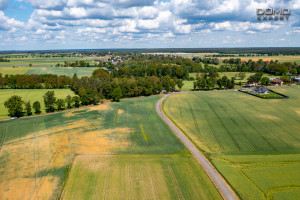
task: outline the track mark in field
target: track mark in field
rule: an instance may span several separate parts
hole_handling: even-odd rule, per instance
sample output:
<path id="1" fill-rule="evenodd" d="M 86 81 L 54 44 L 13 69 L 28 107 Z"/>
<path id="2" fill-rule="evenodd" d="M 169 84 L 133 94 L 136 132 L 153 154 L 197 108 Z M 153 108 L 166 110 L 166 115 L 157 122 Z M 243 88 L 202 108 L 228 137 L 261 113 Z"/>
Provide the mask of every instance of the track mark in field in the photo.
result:
<path id="1" fill-rule="evenodd" d="M 113 124 L 116 124 L 118 116 L 119 110 L 119 105 L 117 109 L 116 108 L 114 119 Z"/>
<path id="2" fill-rule="evenodd" d="M 225 124 L 221 119 L 219 115 L 213 108 L 209 102 L 207 100 L 203 99 L 207 104 L 213 112 L 218 119 L 220 123 L 221 123 L 224 128 L 226 132 L 233 142 L 238 150 L 241 151 L 241 148 L 238 143 L 232 135 L 230 131 L 228 129 Z"/>
<path id="3" fill-rule="evenodd" d="M 224 113 L 225 113 L 236 127 L 238 127 L 238 128 L 243 135 L 252 146 L 255 150 L 258 150 L 258 148 L 254 141 L 252 141 L 252 140 L 243 130 L 240 126 L 239 123 L 237 123 L 235 119 L 230 116 L 229 115 L 223 107 L 216 101 L 215 101 L 216 103 L 220 108 L 223 112 Z"/>
<path id="4" fill-rule="evenodd" d="M 201 134 L 200 129 L 197 122 L 195 114 L 191 106 L 189 101 L 187 102 L 189 107 L 189 108 L 192 115 L 194 124 L 196 128 L 196 130 L 199 134 L 200 138 L 200 140 L 203 140 L 203 138 Z"/>
<path id="5" fill-rule="evenodd" d="M 155 200 L 157 199 L 156 194 L 156 187 L 153 180 L 153 175 L 152 171 L 149 164 L 148 166 L 147 164 L 147 168 L 150 178 L 150 182 L 152 190 L 152 194 Z"/>
<path id="6" fill-rule="evenodd" d="M 229 101 L 223 100 L 225 102 L 241 117 L 257 134 L 270 146 L 273 150 L 277 151 L 277 150 L 263 135 L 252 125 L 254 124 L 252 124 L 239 112 L 229 103 L 227 102 Z"/>
<path id="7" fill-rule="evenodd" d="M 206 112 L 202 112 L 204 116 L 205 120 L 209 127 L 211 132 L 212 133 L 214 137 L 217 142 L 218 146 L 223 150 L 224 150 L 224 146 L 222 144 L 220 140 L 217 136 L 215 132 L 213 131 L 213 127 L 211 123 L 208 119 Z M 201 108 L 201 105 L 196 101 L 195 101 L 199 108 Z M 207 148 L 210 149 L 212 148 Z"/>
<path id="8" fill-rule="evenodd" d="M 35 171 L 34 169 L 35 179 L 35 189 L 37 186 L 37 170 L 36 157 L 36 153 L 37 149 L 36 144 L 36 130 L 34 122 L 33 123 L 33 131 L 34 137 L 33 135 L 34 139 L 33 137 L 34 147 L 34 167 Z"/>
<path id="9" fill-rule="evenodd" d="M 171 177 L 172 175 L 172 185 L 176 192 L 178 199 L 185 199 L 180 187 L 178 181 L 174 172 L 172 168 L 170 167 L 172 166 L 168 166 L 168 172 L 169 170 Z"/>
<path id="10" fill-rule="evenodd" d="M 6 125 L 2 127 L 2 134 L 0 136 L 0 154 L 4 143 L 7 132 L 7 127 L 9 126 Z"/>
<path id="11" fill-rule="evenodd" d="M 131 185 L 132 187 L 132 181 L 131 183 L 132 177 L 131 179 L 130 165 L 129 167 L 126 163 L 125 165 L 125 169 L 127 173 L 126 172 L 127 176 L 127 179 L 126 177 L 127 181 L 126 180 L 127 184 L 126 184 L 129 189 L 128 188 L 129 193 L 128 191 L 128 196 L 125 198 L 129 199 L 133 199 L 132 193 L 132 189 Z"/>
<path id="12" fill-rule="evenodd" d="M 32 193 L 29 198 L 29 200 L 33 198 L 33 197 L 38 195 L 40 189 L 47 178 L 50 170 L 51 170 L 52 167 L 56 159 L 59 154 L 57 151 L 52 157 L 52 158 L 49 164 L 46 168 L 45 172 L 40 176 L 42 177 L 37 184 L 37 187 L 35 187 Z M 37 199 L 37 198 L 38 197 L 34 198 Z"/>
<path id="13" fill-rule="evenodd" d="M 142 124 L 139 124 L 139 126 L 143 135 L 145 141 L 149 141 L 150 140 L 147 135 L 146 132 L 145 132 Z"/>
<path id="14" fill-rule="evenodd" d="M 108 165 L 106 167 L 105 173 L 106 171 L 104 183 L 104 187 L 103 192 L 104 196 L 103 198 L 104 200 L 107 199 L 108 195 L 109 185 L 110 169 Z"/>

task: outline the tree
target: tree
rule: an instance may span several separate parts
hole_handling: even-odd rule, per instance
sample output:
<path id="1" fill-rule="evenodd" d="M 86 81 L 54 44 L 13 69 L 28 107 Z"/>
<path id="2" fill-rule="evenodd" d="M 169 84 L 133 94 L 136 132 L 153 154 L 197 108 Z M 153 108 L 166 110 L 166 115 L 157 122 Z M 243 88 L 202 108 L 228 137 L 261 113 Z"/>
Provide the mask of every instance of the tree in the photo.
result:
<path id="1" fill-rule="evenodd" d="M 182 79 L 178 79 L 177 81 L 177 85 L 180 90 L 182 89 L 180 88 L 182 88 L 184 84 Z"/>
<path id="2" fill-rule="evenodd" d="M 67 103 L 67 108 L 70 108 L 68 109 L 72 108 L 73 99 L 72 98 L 69 94 L 66 98 L 65 102 Z"/>
<path id="3" fill-rule="evenodd" d="M 74 105 L 77 109 L 80 105 L 80 101 L 81 101 L 79 96 L 73 96 L 72 101 L 73 99 Z"/>
<path id="4" fill-rule="evenodd" d="M 58 111 L 63 110 L 65 106 L 65 102 L 64 99 L 57 99 L 56 103 L 57 107 L 57 109 Z"/>
<path id="5" fill-rule="evenodd" d="M 47 112 L 53 112 L 55 108 L 54 106 L 55 106 L 56 99 L 54 91 L 49 91 L 47 92 L 46 92 L 44 96 L 43 96 L 46 109 L 47 109 Z"/>
<path id="6" fill-rule="evenodd" d="M 4 106 L 8 109 L 9 115 L 12 117 L 18 117 L 22 116 L 23 112 L 23 106 L 24 102 L 22 101 L 22 97 L 16 95 L 12 95 L 14 96 L 11 96 L 8 100 L 4 102 Z"/>
<path id="7" fill-rule="evenodd" d="M 261 85 L 270 85 L 270 79 L 267 77 L 263 77 L 261 80 Z"/>
<path id="8" fill-rule="evenodd" d="M 238 77 L 241 79 L 239 80 L 243 80 L 246 76 L 246 73 L 244 72 L 239 72 Z"/>
<path id="9" fill-rule="evenodd" d="M 39 101 L 35 101 L 33 104 L 33 108 L 34 108 L 36 114 L 37 114 L 41 113 L 40 108 L 41 110 L 41 106 Z"/>
<path id="10" fill-rule="evenodd" d="M 32 111 L 30 101 L 26 102 L 25 105 L 26 115 L 28 116 L 32 114 Z"/>
<path id="11" fill-rule="evenodd" d="M 115 101 L 119 101 L 122 96 L 122 92 L 120 87 L 118 87 L 114 89 L 111 95 L 112 95 L 112 99 Z"/>

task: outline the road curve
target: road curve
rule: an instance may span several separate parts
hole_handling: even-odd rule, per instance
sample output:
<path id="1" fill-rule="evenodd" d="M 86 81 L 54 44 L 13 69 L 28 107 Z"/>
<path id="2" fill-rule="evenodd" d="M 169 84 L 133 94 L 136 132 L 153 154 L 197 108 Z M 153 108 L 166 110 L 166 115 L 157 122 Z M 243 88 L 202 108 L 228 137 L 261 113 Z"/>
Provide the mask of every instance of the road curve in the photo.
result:
<path id="1" fill-rule="evenodd" d="M 190 151 L 202 166 L 220 192 L 224 199 L 231 200 L 237 200 L 238 198 L 230 187 L 222 177 L 212 165 L 205 157 L 193 144 L 168 118 L 163 112 L 161 106 L 162 102 L 169 96 L 173 94 L 166 94 L 168 95 L 164 95 L 157 103 L 156 106 L 156 110 L 157 112 L 160 116 L 167 124 L 179 138 Z"/>

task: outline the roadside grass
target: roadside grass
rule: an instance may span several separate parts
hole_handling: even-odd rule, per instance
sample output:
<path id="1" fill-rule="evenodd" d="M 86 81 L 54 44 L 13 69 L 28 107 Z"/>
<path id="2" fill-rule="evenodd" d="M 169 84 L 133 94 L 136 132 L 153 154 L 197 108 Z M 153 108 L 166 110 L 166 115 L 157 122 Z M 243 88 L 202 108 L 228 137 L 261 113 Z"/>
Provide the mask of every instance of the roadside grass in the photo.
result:
<path id="1" fill-rule="evenodd" d="M 0 119 L 5 119 L 9 118 L 7 108 L 5 108 L 4 103 L 7 99 L 9 99 L 12 95 L 16 95 L 21 96 L 23 101 L 30 101 L 31 105 L 36 101 L 39 101 L 41 105 L 41 114 L 45 113 L 45 109 L 43 95 L 48 91 L 54 91 L 57 98 L 61 98 L 65 99 L 67 95 L 75 96 L 74 92 L 69 89 L 0 89 L 0 97 L 1 95 L 0 104 Z M 32 111 L 34 116 L 34 110 L 32 106 Z"/>
<path id="2" fill-rule="evenodd" d="M 208 199 L 220 199 L 220 195 L 210 192 L 216 189 L 210 182 L 207 182 L 208 177 L 206 173 L 198 167 L 200 166 L 191 155 L 123 155 L 105 156 L 93 155 L 91 156 L 79 156 L 76 158 L 66 185 L 63 199 L 69 200 L 84 199 L 173 199 Z"/>
<path id="3" fill-rule="evenodd" d="M 73 166 L 69 175 L 65 173 L 75 156 L 84 159 L 90 159 L 90 156 L 103 155 L 111 156 L 115 159 L 107 166 L 112 165 L 117 167 L 111 169 L 106 187 L 111 188 L 112 197 L 122 194 L 125 186 L 129 196 L 131 190 L 133 195 L 142 195 L 146 198 L 151 197 L 154 190 L 149 182 L 152 174 L 148 170 L 153 170 L 157 175 L 153 174 L 153 186 L 165 181 L 167 186 L 156 193 L 158 199 L 172 197 L 177 198 L 178 192 L 187 197 L 195 199 L 202 195 L 204 199 L 220 199 L 219 193 L 201 167 L 194 159 L 186 148 L 157 114 L 155 110 L 155 105 L 160 96 L 153 96 L 139 98 L 122 100 L 118 103 L 104 104 L 61 113 L 32 118 L 26 118 L 0 122 L 0 199 L 59 199 L 63 190 L 63 185 L 67 180 L 67 186 L 63 193 L 72 195 L 73 187 L 77 187 L 78 195 L 93 196 L 94 191 L 98 194 L 97 199 L 103 199 L 108 193 L 107 189 L 93 187 L 93 183 L 102 185 L 103 175 L 91 173 L 85 168 L 101 171 L 103 164 L 97 157 L 84 164 L 83 172 L 77 165 Z M 117 182 L 110 182 L 115 179 L 122 181 L 130 181 L 137 184 L 135 193 L 128 187 L 132 185 L 122 185 Z M 123 165 L 127 169 L 134 166 L 138 171 L 132 171 L 132 177 L 128 179 Z M 194 182 L 189 180 L 189 173 L 195 174 Z M 83 186 L 79 191 L 77 184 L 90 185 L 91 187 Z M 165 178 L 159 178 L 162 169 Z M 85 175 L 78 180 L 77 173 Z M 163 171 L 173 169 L 174 174 Z M 146 141 L 141 126 L 148 138 Z M 186 171 L 187 166 L 195 171 Z M 135 160 L 130 159 L 133 155 L 137 156 Z M 170 192 L 165 194 L 165 190 Z M 169 168 L 164 169 L 165 165 Z M 110 175 L 115 178 L 111 179 Z"/>
<path id="4" fill-rule="evenodd" d="M 299 89 L 295 86 L 283 87 L 271 88 L 275 91 L 291 97 L 284 100 L 276 99 L 268 101 L 235 91 L 202 92 L 186 93 L 174 95 L 167 98 L 163 106 L 166 113 L 191 139 L 197 147 L 203 151 L 233 188 L 242 199 L 270 199 L 286 194 L 289 199 L 295 199 L 299 193 L 300 180 L 298 176 L 299 172 L 300 158 L 300 137 L 298 133 L 300 120 L 300 102 Z"/>

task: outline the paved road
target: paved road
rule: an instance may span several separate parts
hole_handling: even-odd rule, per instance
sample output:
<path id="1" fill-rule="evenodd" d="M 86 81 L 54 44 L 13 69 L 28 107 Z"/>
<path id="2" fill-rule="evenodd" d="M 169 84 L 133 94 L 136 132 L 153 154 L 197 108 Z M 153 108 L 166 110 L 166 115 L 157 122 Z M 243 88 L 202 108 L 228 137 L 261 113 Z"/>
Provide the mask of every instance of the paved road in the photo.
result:
<path id="1" fill-rule="evenodd" d="M 192 153 L 202 166 L 214 183 L 219 190 L 224 199 L 231 200 L 237 200 L 238 198 L 227 183 L 212 165 L 204 156 L 192 143 L 173 123 L 169 120 L 163 112 L 161 106 L 162 102 L 169 96 L 173 94 L 167 94 L 158 101 L 156 105 L 156 110 L 157 112 L 161 117 L 169 126 L 173 131 L 180 139 L 184 144 Z"/>

